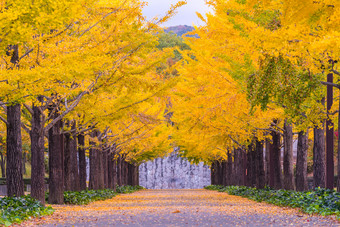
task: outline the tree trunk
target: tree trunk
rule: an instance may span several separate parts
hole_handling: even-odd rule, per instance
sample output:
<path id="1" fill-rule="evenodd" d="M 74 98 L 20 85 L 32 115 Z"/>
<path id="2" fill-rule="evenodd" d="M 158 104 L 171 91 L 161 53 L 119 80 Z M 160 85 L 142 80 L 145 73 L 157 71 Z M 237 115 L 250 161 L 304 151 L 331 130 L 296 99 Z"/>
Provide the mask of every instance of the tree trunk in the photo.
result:
<path id="1" fill-rule="evenodd" d="M 30 134 L 31 140 L 31 196 L 39 201 L 43 204 L 45 204 L 45 183 L 44 179 L 45 175 L 44 154 L 45 147 L 44 146 L 44 129 L 42 123 L 42 114 L 39 108 L 33 104 L 33 109 L 32 107 L 33 112 L 32 119 L 32 126 Z"/>
<path id="2" fill-rule="evenodd" d="M 326 155 L 325 159 L 326 171 L 326 176 L 325 183 L 326 188 L 334 190 L 334 125 L 331 119 L 329 119 L 329 114 L 328 117 L 326 121 Z M 332 107 L 333 103 L 333 86 L 329 85 L 327 85 L 327 114 L 329 113 Z M 334 74 L 330 73 L 327 76 L 327 82 L 333 83 L 333 75 Z"/>
<path id="3" fill-rule="evenodd" d="M 79 134 L 81 135 L 78 135 L 78 149 L 79 167 L 79 182 L 80 190 L 86 190 L 86 162 L 85 147 L 84 149 L 85 143 L 85 137 L 83 134 Z"/>
<path id="4" fill-rule="evenodd" d="M 284 181 L 284 189 L 289 190 L 294 190 L 295 186 L 294 185 L 294 179 L 293 158 L 293 133 L 291 124 L 288 124 L 286 119 L 284 126 L 284 159 L 283 163 Z"/>
<path id="5" fill-rule="evenodd" d="M 256 178 L 256 186 L 259 190 L 260 189 L 264 188 L 265 184 L 265 175 L 264 168 L 263 151 L 263 143 L 257 140 L 256 141 Z"/>
<path id="6" fill-rule="evenodd" d="M 222 176 L 222 180 L 221 184 L 225 186 L 227 185 L 228 178 L 227 167 L 227 163 L 224 159 L 221 163 Z"/>
<path id="7" fill-rule="evenodd" d="M 243 176 L 242 185 L 246 186 L 248 184 L 247 179 L 247 162 L 248 162 L 247 158 L 247 154 L 245 150 L 242 153 L 242 163 L 243 169 L 242 167 L 243 174 L 242 174 Z"/>
<path id="8" fill-rule="evenodd" d="M 113 171 L 114 166 L 114 162 L 113 157 L 114 159 L 114 153 L 113 155 L 112 150 L 108 155 L 107 163 L 108 163 L 107 165 L 108 169 L 107 167 L 108 175 L 108 188 L 113 189 L 114 189 L 114 169 Z"/>
<path id="9" fill-rule="evenodd" d="M 90 150 L 89 154 L 90 164 L 90 168 L 89 185 L 89 189 L 95 190 L 99 189 L 98 183 L 99 171 L 97 157 L 98 159 L 98 153 L 96 147 L 96 143 L 91 140 L 90 141 Z M 91 135 L 92 139 L 93 138 L 97 136 L 97 133 L 96 132 L 92 132 Z"/>
<path id="10" fill-rule="evenodd" d="M 78 170 L 77 149 L 77 142 L 76 137 L 69 133 L 65 135 L 65 140 L 64 165 L 65 175 L 64 173 L 65 179 L 64 177 L 65 185 L 65 190 L 75 191 L 79 191 L 79 175 Z M 76 125 L 72 122 L 72 129 L 75 129 Z"/>
<path id="11" fill-rule="evenodd" d="M 138 180 L 139 176 L 139 166 L 136 164 L 134 164 L 133 167 L 134 171 L 132 172 L 134 173 L 133 177 L 132 186 L 138 186 L 139 184 Z"/>
<path id="12" fill-rule="evenodd" d="M 235 184 L 239 186 L 243 185 L 243 177 L 244 179 L 243 173 L 244 175 L 243 166 L 243 151 L 240 149 L 235 149 L 235 161 L 234 159 L 235 165 L 234 164 L 235 171 L 234 169 L 235 174 L 236 182 Z"/>
<path id="13" fill-rule="evenodd" d="M 122 171 L 122 164 L 121 166 L 122 162 L 121 155 L 119 155 L 117 159 L 117 184 L 120 186 L 122 186 L 122 174 L 120 173 L 122 173 L 121 169 Z"/>
<path id="14" fill-rule="evenodd" d="M 133 178 L 134 172 L 133 165 L 131 163 L 127 163 L 128 177 L 127 181 L 127 185 L 133 185 Z"/>
<path id="15" fill-rule="evenodd" d="M 280 143 L 280 134 L 274 131 L 271 132 L 273 143 L 271 146 L 270 155 L 270 178 L 271 182 L 270 186 L 274 188 L 275 189 L 281 189 L 282 187 L 281 178 L 282 180 L 281 156 Z"/>
<path id="16" fill-rule="evenodd" d="M 256 149 L 254 143 L 252 143 L 252 144 L 248 146 L 247 161 L 247 182 L 249 187 L 255 187 L 256 185 L 256 181 L 257 177 L 256 172 Z"/>
<path id="17" fill-rule="evenodd" d="M 104 165 L 103 156 L 103 152 L 102 150 L 98 150 L 97 153 L 98 153 L 97 156 L 97 160 L 98 176 L 98 189 L 103 189 L 105 188 L 104 179 Z"/>
<path id="18" fill-rule="evenodd" d="M 108 153 L 107 151 L 103 151 L 103 172 L 104 184 L 104 188 L 110 188 L 108 184 Z M 107 147 L 103 148 L 106 149 L 106 148 Z"/>
<path id="19" fill-rule="evenodd" d="M 313 171 L 314 187 L 318 187 L 325 188 L 325 139 L 324 122 L 321 127 L 315 127 L 314 130 L 314 137 L 313 158 Z"/>
<path id="20" fill-rule="evenodd" d="M 339 99 L 339 106 L 338 111 L 339 109 L 338 118 L 338 149 L 337 147 L 338 151 L 338 160 L 337 164 L 338 162 L 337 169 L 337 191 L 340 192 L 340 96 Z"/>
<path id="21" fill-rule="evenodd" d="M 22 151 L 21 128 L 21 108 L 20 104 L 15 104 L 15 105 L 7 107 L 7 158 L 6 173 L 7 179 L 6 177 L 7 189 L 7 195 L 11 197 L 15 196 L 19 197 L 24 195 L 24 186 L 22 172 Z"/>
<path id="22" fill-rule="evenodd" d="M 232 175 L 232 154 L 229 150 L 228 154 L 228 158 L 227 161 L 225 165 L 226 171 L 226 185 L 228 186 L 233 184 L 232 181 L 233 176 Z"/>
<path id="23" fill-rule="evenodd" d="M 308 132 L 306 132 L 300 131 L 298 135 L 297 155 L 296 170 L 296 190 L 299 191 L 303 191 L 307 190 L 307 162 L 308 142 Z"/>
<path id="24" fill-rule="evenodd" d="M 270 153 L 271 147 L 270 140 L 267 138 L 265 141 L 265 183 L 266 185 L 270 185 Z"/>
<path id="25" fill-rule="evenodd" d="M 215 162 L 212 162 L 211 167 L 211 185 L 216 185 L 215 176 L 215 171 L 216 173 L 215 166 Z"/>
<path id="26" fill-rule="evenodd" d="M 122 183 L 122 185 L 127 185 L 127 168 L 125 159 L 124 157 L 122 158 L 121 167 Z"/>
<path id="27" fill-rule="evenodd" d="M 49 138 L 48 136 L 49 142 L 49 197 L 48 202 L 51 204 L 63 204 L 64 200 L 64 181 L 63 168 L 64 170 L 63 163 L 63 148 L 64 146 L 63 135 L 60 134 L 61 122 L 62 121 L 58 121 L 49 131 Z"/>
<path id="28" fill-rule="evenodd" d="M 65 134 L 67 135 L 64 135 L 64 175 L 64 190 L 66 191 L 70 191 L 72 190 L 71 187 L 73 179 L 72 178 L 72 169 L 71 171 L 72 166 L 71 155 L 71 147 L 70 143 L 71 139 L 71 135 L 69 134 Z"/>
<path id="29" fill-rule="evenodd" d="M 116 185 L 118 184 L 117 179 L 117 160 L 115 158 L 115 153 L 116 152 L 112 153 L 112 165 L 113 173 L 112 171 L 113 177 L 112 181 L 113 187 L 113 188 L 116 192 Z"/>
<path id="30" fill-rule="evenodd" d="M 25 175 L 27 173 L 26 168 L 26 161 L 27 159 L 26 154 L 27 153 L 23 152 L 23 158 L 22 163 L 23 167 L 22 165 L 23 175 Z"/>
<path id="31" fill-rule="evenodd" d="M 5 156 L 1 151 L 0 154 L 1 160 L 0 158 L 1 170 L 2 178 L 5 178 L 6 176 L 6 158 Z"/>

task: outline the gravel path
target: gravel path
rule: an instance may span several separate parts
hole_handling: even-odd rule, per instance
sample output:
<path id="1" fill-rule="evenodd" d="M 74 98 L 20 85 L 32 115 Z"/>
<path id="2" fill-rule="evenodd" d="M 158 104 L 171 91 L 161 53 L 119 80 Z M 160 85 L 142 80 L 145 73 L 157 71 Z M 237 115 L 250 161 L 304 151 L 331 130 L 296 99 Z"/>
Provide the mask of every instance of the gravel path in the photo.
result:
<path id="1" fill-rule="evenodd" d="M 258 203 L 247 199 L 218 192 L 205 190 L 144 190 L 131 194 L 121 195 L 109 200 L 92 203 L 86 206 L 54 206 L 56 212 L 51 216 L 24 223 L 23 226 L 35 226 L 39 224 L 41 226 L 148 226 L 253 226 L 340 226 L 340 223 L 328 217 L 313 216 L 300 213 L 297 209 L 283 208 L 263 203 Z"/>

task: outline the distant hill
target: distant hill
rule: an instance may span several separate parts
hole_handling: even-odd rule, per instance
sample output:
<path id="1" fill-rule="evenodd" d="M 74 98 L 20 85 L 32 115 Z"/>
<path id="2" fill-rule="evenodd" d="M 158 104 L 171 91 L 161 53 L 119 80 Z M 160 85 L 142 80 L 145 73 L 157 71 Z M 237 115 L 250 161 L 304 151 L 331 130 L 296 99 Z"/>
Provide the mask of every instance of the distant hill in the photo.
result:
<path id="1" fill-rule="evenodd" d="M 176 26 L 172 26 L 165 29 L 164 31 L 168 33 L 171 32 L 175 33 L 176 34 L 180 37 L 188 32 L 190 32 L 194 30 L 194 27 L 186 25 L 180 25 Z"/>

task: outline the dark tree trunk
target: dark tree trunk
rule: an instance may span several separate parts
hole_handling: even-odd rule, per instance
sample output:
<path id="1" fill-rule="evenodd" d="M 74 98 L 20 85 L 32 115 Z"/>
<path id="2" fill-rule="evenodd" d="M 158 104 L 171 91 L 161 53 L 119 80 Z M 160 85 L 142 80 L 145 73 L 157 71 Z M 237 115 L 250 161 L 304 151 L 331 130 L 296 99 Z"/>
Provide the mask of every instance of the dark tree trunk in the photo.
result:
<path id="1" fill-rule="evenodd" d="M 264 168 L 263 151 L 263 143 L 257 140 L 256 141 L 256 164 L 255 162 L 256 170 L 256 186 L 259 190 L 260 189 L 264 188 L 265 184 L 265 175 Z"/>
<path id="2" fill-rule="evenodd" d="M 271 132 L 273 143 L 271 146 L 270 155 L 270 182 L 271 184 L 269 185 L 275 189 L 281 189 L 282 187 L 282 176 L 281 159 L 280 140 L 280 134 L 274 131 Z"/>
<path id="3" fill-rule="evenodd" d="M 121 169 L 122 179 L 122 185 L 127 185 L 127 167 L 126 162 L 124 156 L 122 159 Z"/>
<path id="4" fill-rule="evenodd" d="M 68 133 L 68 134 L 65 135 L 65 149 L 64 156 L 65 154 L 64 161 L 64 169 L 65 173 L 64 174 L 65 190 L 75 191 L 79 191 L 79 175 L 78 170 L 77 149 L 77 142 L 76 137 Z M 72 127 L 74 130 L 76 126 L 73 122 Z"/>
<path id="5" fill-rule="evenodd" d="M 256 177 L 257 179 L 256 170 L 256 149 L 254 143 L 252 143 L 252 144 L 248 146 L 247 161 L 247 182 L 249 187 L 255 187 L 256 185 Z"/>
<path id="6" fill-rule="evenodd" d="M 103 151 L 103 172 L 104 184 L 104 188 L 110 188 L 108 184 L 108 153 L 107 151 Z M 105 147 L 104 149 L 106 149 Z"/>
<path id="7" fill-rule="evenodd" d="M 21 108 L 20 104 L 15 104 L 15 105 L 7 107 L 7 158 L 6 173 L 7 179 L 6 177 L 7 189 L 7 195 L 11 197 L 15 196 L 19 197 L 24 195 L 24 186 L 22 172 L 22 151 L 21 128 Z"/>
<path id="8" fill-rule="evenodd" d="M 218 168 L 217 172 L 218 181 L 218 185 L 222 185 L 223 179 L 223 173 L 222 164 L 219 160 L 217 163 L 217 167 L 218 165 L 217 170 Z"/>
<path id="9" fill-rule="evenodd" d="M 72 189 L 72 180 L 73 182 L 72 176 L 72 172 L 71 167 L 72 169 L 71 152 L 72 152 L 71 149 L 72 149 L 70 143 L 71 139 L 71 135 L 69 134 L 65 134 L 67 135 L 64 135 L 64 175 L 64 190 L 69 191 L 73 190 Z"/>
<path id="10" fill-rule="evenodd" d="M 79 182 L 80 190 L 86 190 L 86 162 L 85 147 L 84 149 L 85 143 L 85 137 L 83 134 L 79 134 L 81 135 L 78 135 L 78 149 L 79 167 Z"/>
<path id="11" fill-rule="evenodd" d="M 243 151 L 240 149 L 235 149 L 235 156 L 234 163 L 235 161 L 234 170 L 235 176 L 234 174 L 235 180 L 235 184 L 239 186 L 243 185 L 243 180 L 244 178 L 243 173 L 244 175 L 243 166 Z"/>
<path id="12" fill-rule="evenodd" d="M 113 173 L 112 171 L 113 177 L 112 181 L 113 187 L 113 188 L 116 192 L 116 185 L 118 184 L 117 179 L 117 160 L 115 158 L 115 151 L 112 155 L 112 165 Z"/>
<path id="13" fill-rule="evenodd" d="M 298 135 L 297 155 L 296 170 L 296 190 L 299 191 L 303 191 L 307 190 L 307 162 L 308 142 L 308 132 L 306 132 L 300 131 Z"/>
<path id="14" fill-rule="evenodd" d="M 96 143 L 91 140 L 90 141 L 90 148 L 91 146 L 89 153 L 90 168 L 89 185 L 89 189 L 95 190 L 99 189 L 98 180 L 99 175 L 98 160 L 97 162 L 98 156 L 98 152 L 96 148 Z M 92 139 L 93 138 L 97 136 L 97 133 L 96 132 L 92 132 L 91 135 Z"/>
<path id="15" fill-rule="evenodd" d="M 313 157 L 313 171 L 314 187 L 318 187 L 325 188 L 325 136 L 324 125 L 323 123 L 321 127 L 315 127 L 314 130 L 314 138 Z"/>
<path id="16" fill-rule="evenodd" d="M 133 165 L 131 163 L 127 163 L 128 175 L 127 185 L 133 185 L 133 178 L 134 172 Z"/>
<path id="17" fill-rule="evenodd" d="M 221 184 L 225 186 L 227 185 L 228 178 L 227 167 L 227 163 L 224 159 L 221 163 L 222 176 L 222 180 Z"/>
<path id="18" fill-rule="evenodd" d="M 245 150 L 242 153 L 242 161 L 243 169 L 242 167 L 243 174 L 242 174 L 243 176 L 242 185 L 246 186 L 247 184 L 248 186 L 247 177 L 247 162 L 248 162 L 247 158 L 247 154 Z"/>
<path id="19" fill-rule="evenodd" d="M 98 189 L 103 189 L 105 188 L 104 179 L 104 167 L 103 156 L 103 152 L 102 150 L 98 150 L 97 153 L 97 160 L 98 176 Z"/>
<path id="20" fill-rule="evenodd" d="M 42 123 L 42 114 L 39 108 L 33 104 L 32 126 L 30 134 L 31 140 L 31 196 L 39 201 L 43 204 L 45 204 L 45 184 L 44 179 L 45 175 L 44 154 L 44 129 Z"/>
<path id="21" fill-rule="evenodd" d="M 132 186 L 138 186 L 139 184 L 138 180 L 139 178 L 139 166 L 136 164 L 134 164 L 133 167 L 133 173 L 134 173 L 133 175 Z"/>
<path id="22" fill-rule="evenodd" d="M 27 173 L 26 168 L 26 161 L 27 159 L 26 154 L 27 153 L 23 152 L 23 159 L 22 163 L 23 165 L 22 169 L 23 171 L 23 175 L 25 175 Z"/>
<path id="23" fill-rule="evenodd" d="M 270 153 L 271 147 L 270 140 L 267 138 L 265 141 L 265 183 L 266 185 L 270 185 Z"/>
<path id="24" fill-rule="evenodd" d="M 63 168 L 64 170 L 63 161 L 63 148 L 64 146 L 63 135 L 60 134 L 61 122 L 62 121 L 58 121 L 49 131 L 49 138 L 48 136 L 49 142 L 49 197 L 48 202 L 51 204 L 63 204 L 64 200 L 64 177 Z"/>
<path id="25" fill-rule="evenodd" d="M 113 165 L 112 158 L 112 153 L 110 153 L 108 154 L 107 165 L 107 171 L 108 179 L 107 184 L 109 185 L 107 185 L 109 189 L 113 189 L 113 167 L 112 163 Z"/>
<path id="26" fill-rule="evenodd" d="M 227 161 L 225 165 L 226 171 L 226 185 L 232 185 L 232 176 L 233 178 L 232 173 L 232 156 L 231 152 L 228 152 L 228 157 Z"/>
<path id="27" fill-rule="evenodd" d="M 338 160 L 337 164 L 338 162 L 337 173 L 337 191 L 340 192 L 340 96 L 339 99 L 339 106 L 338 111 L 339 109 L 338 118 L 338 149 L 337 147 L 338 151 Z"/>
<path id="28" fill-rule="evenodd" d="M 211 167 L 211 185 L 216 185 L 215 176 L 216 169 L 215 166 L 215 162 L 212 162 Z"/>
<path id="29" fill-rule="evenodd" d="M 0 161 L 1 169 L 2 178 L 5 178 L 6 176 L 6 158 L 2 152 L 0 152 L 0 157 L 1 157 Z"/>
<path id="30" fill-rule="evenodd" d="M 283 185 L 285 190 L 294 190 L 295 186 L 294 183 L 294 179 L 293 158 L 293 133 L 291 124 L 287 123 L 286 119 L 284 126 L 284 158 L 283 163 L 284 183 Z"/>
<path id="31" fill-rule="evenodd" d="M 118 186 L 122 186 L 122 162 L 121 155 L 119 155 L 117 159 L 117 182 Z"/>
<path id="32" fill-rule="evenodd" d="M 237 185 L 236 186 L 240 185 L 240 176 L 239 171 L 240 173 L 239 168 L 239 159 L 238 150 L 236 149 L 234 149 L 234 159 L 233 172 L 233 176 L 234 180 L 233 181 L 233 185 Z"/>
<path id="33" fill-rule="evenodd" d="M 327 118 L 326 123 L 326 164 L 325 162 L 326 168 L 326 188 L 334 190 L 334 125 L 331 119 Z M 329 113 L 333 104 L 333 86 L 329 85 L 327 85 L 327 113 Z M 333 75 L 334 74 L 330 73 L 327 76 L 327 82 L 333 83 Z"/>

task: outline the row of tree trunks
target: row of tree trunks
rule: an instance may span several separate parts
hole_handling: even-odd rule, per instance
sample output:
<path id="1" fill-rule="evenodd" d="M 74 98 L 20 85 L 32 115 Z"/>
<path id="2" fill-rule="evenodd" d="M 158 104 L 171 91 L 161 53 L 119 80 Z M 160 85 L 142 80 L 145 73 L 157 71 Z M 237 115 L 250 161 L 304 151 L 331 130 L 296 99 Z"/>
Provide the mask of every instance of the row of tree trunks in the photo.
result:
<path id="1" fill-rule="evenodd" d="M 295 190 L 302 191 L 307 190 L 307 162 L 308 140 L 308 132 L 301 131 L 298 135 L 297 157 L 296 170 L 296 175 L 294 181 L 292 142 L 293 144 L 293 134 L 291 125 L 286 122 L 284 128 L 284 135 L 283 139 L 284 147 L 283 174 L 282 178 L 281 159 L 281 136 L 279 132 L 275 130 L 271 131 L 272 143 L 267 138 L 264 150 L 264 142 L 255 139 L 248 147 L 247 152 L 241 149 L 234 149 L 233 156 L 229 153 L 228 157 L 228 161 L 213 161 L 211 168 L 211 176 L 212 184 L 231 185 L 246 185 L 252 187 L 262 188 L 269 183 L 269 186 L 278 189 Z M 228 181 L 230 177 L 234 180 Z"/>

